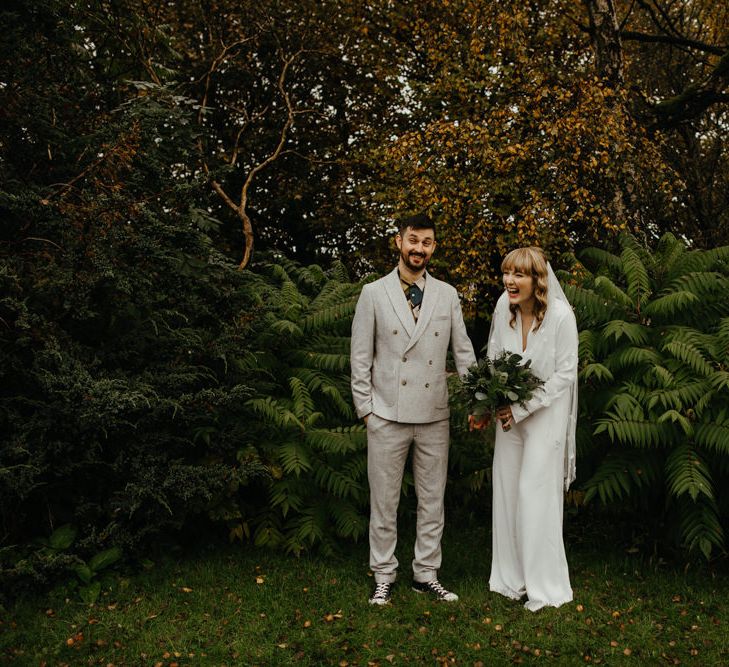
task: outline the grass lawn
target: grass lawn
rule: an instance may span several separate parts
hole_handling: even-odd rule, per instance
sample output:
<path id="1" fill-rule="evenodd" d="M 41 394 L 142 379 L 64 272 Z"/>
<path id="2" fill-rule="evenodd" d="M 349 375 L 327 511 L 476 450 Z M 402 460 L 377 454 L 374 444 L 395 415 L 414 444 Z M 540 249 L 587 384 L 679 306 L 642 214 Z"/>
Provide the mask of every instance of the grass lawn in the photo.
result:
<path id="1" fill-rule="evenodd" d="M 424 664 L 495 665 L 521 663 L 632 665 L 652 664 L 729 665 L 727 575 L 698 566 L 683 569 L 627 552 L 609 532 L 568 527 L 568 551 L 575 601 L 562 607 L 531 613 L 517 603 L 488 592 L 490 534 L 487 528 L 450 525 L 446 531 L 441 581 L 461 595 L 459 603 L 434 603 L 409 589 L 412 533 L 404 535 L 398 548 L 402 574 L 390 606 L 373 608 L 366 603 L 373 581 L 367 574 L 367 545 L 356 545 L 340 556 L 295 558 L 247 547 L 222 546 L 169 555 L 144 572 L 113 576 L 99 601 L 93 607 L 81 602 L 77 593 L 58 591 L 45 596 L 27 597 L 2 612 L 0 627 L 0 662 L 12 665 L 165 665 L 383 665 Z"/>

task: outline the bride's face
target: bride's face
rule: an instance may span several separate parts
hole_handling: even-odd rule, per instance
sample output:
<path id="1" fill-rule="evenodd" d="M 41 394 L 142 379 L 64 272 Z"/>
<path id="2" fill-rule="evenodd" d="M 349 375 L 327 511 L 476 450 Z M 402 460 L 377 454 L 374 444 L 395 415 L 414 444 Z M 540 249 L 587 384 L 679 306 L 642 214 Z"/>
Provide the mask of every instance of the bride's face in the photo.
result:
<path id="1" fill-rule="evenodd" d="M 534 292 L 535 288 L 535 282 L 531 275 L 524 273 L 513 268 L 506 268 L 503 273 L 503 284 L 508 293 L 509 304 L 529 307 L 533 305 L 535 300 Z"/>

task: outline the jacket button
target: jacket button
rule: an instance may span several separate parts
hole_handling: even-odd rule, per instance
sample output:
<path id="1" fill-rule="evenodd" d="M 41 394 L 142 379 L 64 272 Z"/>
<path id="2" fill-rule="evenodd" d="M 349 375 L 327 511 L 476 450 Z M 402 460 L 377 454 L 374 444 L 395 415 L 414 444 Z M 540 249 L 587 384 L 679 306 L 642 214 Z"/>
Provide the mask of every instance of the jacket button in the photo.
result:
<path id="1" fill-rule="evenodd" d="M 401 384 L 404 386 L 408 383 L 407 382 L 406 380 L 402 380 Z"/>
<path id="2" fill-rule="evenodd" d="M 433 363 L 433 361 L 431 360 L 428 361 L 429 365 L 432 365 Z"/>
<path id="3" fill-rule="evenodd" d="M 439 337 L 439 332 L 436 331 L 434 335 L 437 337 L 438 335 Z"/>
<path id="4" fill-rule="evenodd" d="M 425 386 L 425 388 L 429 388 L 430 385 L 428 384 L 430 383 L 426 383 Z"/>
<path id="5" fill-rule="evenodd" d="M 402 360 L 402 362 L 407 362 L 407 357 L 403 357 Z"/>
<path id="6" fill-rule="evenodd" d="M 392 332 L 395 336 L 398 332 L 398 330 L 393 330 Z"/>

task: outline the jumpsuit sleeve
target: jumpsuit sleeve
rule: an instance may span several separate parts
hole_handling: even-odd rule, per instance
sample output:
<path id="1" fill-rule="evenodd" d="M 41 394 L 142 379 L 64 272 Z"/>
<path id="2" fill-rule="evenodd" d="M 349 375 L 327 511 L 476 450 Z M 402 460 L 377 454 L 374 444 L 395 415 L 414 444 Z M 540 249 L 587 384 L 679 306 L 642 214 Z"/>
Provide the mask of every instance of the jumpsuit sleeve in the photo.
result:
<path id="1" fill-rule="evenodd" d="M 562 316 L 557 324 L 557 329 L 555 337 L 555 368 L 554 372 L 523 406 L 517 403 L 510 405 L 514 421 L 518 423 L 537 410 L 551 405 L 553 401 L 572 388 L 577 373 L 578 361 L 578 334 L 574 315 L 570 308 Z"/>

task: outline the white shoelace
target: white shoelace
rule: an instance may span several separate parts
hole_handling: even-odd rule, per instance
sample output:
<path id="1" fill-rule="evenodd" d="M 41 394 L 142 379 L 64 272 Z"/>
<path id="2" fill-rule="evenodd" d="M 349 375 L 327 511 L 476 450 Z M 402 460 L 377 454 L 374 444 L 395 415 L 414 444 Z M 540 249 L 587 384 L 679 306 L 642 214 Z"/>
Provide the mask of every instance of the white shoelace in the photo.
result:
<path id="1" fill-rule="evenodd" d="M 432 590 L 436 592 L 440 596 L 444 596 L 450 593 L 441 585 L 439 581 L 435 580 L 428 583 L 428 587 Z"/>
<path id="2" fill-rule="evenodd" d="M 386 598 L 389 588 L 389 583 L 378 583 L 376 586 L 375 591 L 372 598 Z"/>

